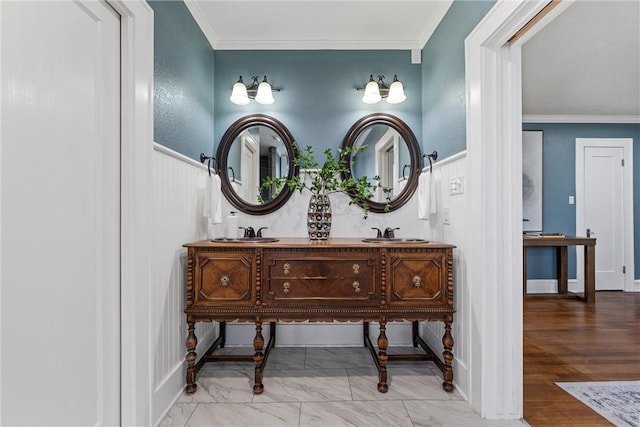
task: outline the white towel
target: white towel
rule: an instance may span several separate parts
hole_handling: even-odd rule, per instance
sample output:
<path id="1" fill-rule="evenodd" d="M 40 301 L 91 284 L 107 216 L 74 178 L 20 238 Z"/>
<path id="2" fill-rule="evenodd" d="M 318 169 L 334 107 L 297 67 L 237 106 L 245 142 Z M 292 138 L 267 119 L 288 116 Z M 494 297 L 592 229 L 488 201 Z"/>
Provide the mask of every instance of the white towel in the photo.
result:
<path id="1" fill-rule="evenodd" d="M 429 220 L 430 216 L 437 213 L 436 180 L 431 171 L 426 172 L 422 172 L 419 177 L 418 186 L 418 219 Z"/>
<path id="2" fill-rule="evenodd" d="M 222 222 L 222 205 L 221 182 L 219 175 L 213 174 L 210 179 L 207 180 L 207 188 L 205 188 L 204 202 L 203 207 L 203 216 L 210 219 L 211 224 L 218 224 Z"/>

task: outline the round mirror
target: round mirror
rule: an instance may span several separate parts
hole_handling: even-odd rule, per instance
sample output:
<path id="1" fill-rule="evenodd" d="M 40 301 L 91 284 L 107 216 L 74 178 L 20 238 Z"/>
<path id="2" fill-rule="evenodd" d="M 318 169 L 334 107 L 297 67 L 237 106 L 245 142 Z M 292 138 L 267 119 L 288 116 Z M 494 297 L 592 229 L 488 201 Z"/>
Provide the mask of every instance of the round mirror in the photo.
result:
<path id="1" fill-rule="evenodd" d="M 404 205 L 411 197 L 416 189 L 421 168 L 421 161 L 420 150 L 415 136 L 407 124 L 397 117 L 383 113 L 374 113 L 359 120 L 350 128 L 343 141 L 342 148 L 345 155 L 345 159 L 350 165 L 350 173 L 344 173 L 342 179 L 368 177 L 372 185 L 377 187 L 373 199 L 361 202 L 361 205 L 365 203 L 369 206 L 370 211 L 380 213 L 394 210 Z"/>
<path id="2" fill-rule="evenodd" d="M 287 187 L 263 186 L 262 183 L 269 178 L 273 179 L 281 177 L 291 178 L 298 174 L 298 167 L 293 164 L 296 153 L 293 144 L 293 137 L 285 126 L 275 118 L 257 114 L 243 117 L 232 124 L 223 135 L 216 156 L 218 162 L 223 192 L 232 205 L 244 213 L 261 215 L 273 212 L 283 205 L 291 196 L 291 192 Z"/>

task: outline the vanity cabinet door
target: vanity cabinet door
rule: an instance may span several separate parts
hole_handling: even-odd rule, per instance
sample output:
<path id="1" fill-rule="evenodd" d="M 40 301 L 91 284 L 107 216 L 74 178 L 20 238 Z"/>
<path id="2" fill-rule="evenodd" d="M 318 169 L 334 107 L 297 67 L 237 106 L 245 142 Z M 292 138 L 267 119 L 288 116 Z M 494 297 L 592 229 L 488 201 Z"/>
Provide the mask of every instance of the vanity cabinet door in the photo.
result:
<path id="1" fill-rule="evenodd" d="M 377 257 L 365 254 L 338 254 L 310 254 L 303 258 L 280 255 L 266 255 L 264 264 L 267 287 L 265 304 L 291 306 L 303 301 L 310 302 L 355 305 L 375 305 L 379 296 L 379 289 L 377 275 Z"/>
<path id="2" fill-rule="evenodd" d="M 390 305 L 412 305 L 419 304 L 423 306 L 447 306 L 447 288 L 448 270 L 446 253 L 434 251 L 435 252 L 402 253 L 391 253 L 387 255 L 388 275 L 387 273 L 388 299 Z"/>
<path id="3" fill-rule="evenodd" d="M 252 305 L 252 295 L 254 287 L 252 271 L 253 267 L 253 253 L 217 252 L 202 252 L 196 254 L 195 260 L 194 283 L 194 303 L 201 306 Z"/>

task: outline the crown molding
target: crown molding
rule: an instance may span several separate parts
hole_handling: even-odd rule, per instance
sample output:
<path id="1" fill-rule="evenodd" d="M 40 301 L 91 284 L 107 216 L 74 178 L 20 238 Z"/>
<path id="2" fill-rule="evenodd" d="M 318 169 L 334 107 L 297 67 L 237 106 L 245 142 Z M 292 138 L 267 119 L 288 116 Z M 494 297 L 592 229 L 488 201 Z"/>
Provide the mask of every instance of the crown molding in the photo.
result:
<path id="1" fill-rule="evenodd" d="M 219 48 L 218 47 L 219 40 L 213 29 L 210 25 L 204 13 L 200 7 L 197 1 L 193 0 L 184 0 L 185 5 L 198 25 L 211 46 L 214 50 Z"/>
<path id="2" fill-rule="evenodd" d="M 632 124 L 636 124 L 640 123 L 640 115 L 526 115 L 526 114 L 522 116 L 522 123 L 599 123 Z"/>
<path id="3" fill-rule="evenodd" d="M 342 40 L 338 41 L 324 40 L 218 40 L 214 47 L 217 50 L 412 50 L 418 48 L 418 41 L 406 40 L 399 40 L 395 41 L 385 40 Z"/>

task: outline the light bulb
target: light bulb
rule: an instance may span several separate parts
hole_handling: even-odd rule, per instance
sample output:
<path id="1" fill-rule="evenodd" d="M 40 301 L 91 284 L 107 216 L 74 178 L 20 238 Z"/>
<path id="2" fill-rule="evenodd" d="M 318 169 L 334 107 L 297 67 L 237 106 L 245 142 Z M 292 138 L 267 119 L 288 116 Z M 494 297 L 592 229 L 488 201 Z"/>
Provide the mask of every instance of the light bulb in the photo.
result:
<path id="1" fill-rule="evenodd" d="M 387 100 L 387 102 L 391 104 L 395 104 L 400 103 L 406 100 L 402 83 L 395 78 L 389 89 Z"/>
<path id="2" fill-rule="evenodd" d="M 229 98 L 232 103 L 239 105 L 247 105 L 250 101 L 247 93 L 247 89 L 241 79 L 234 84 L 230 98 Z"/>
<path id="3" fill-rule="evenodd" d="M 381 100 L 381 96 L 379 90 L 378 84 L 374 81 L 369 81 L 366 86 L 364 95 L 362 99 L 363 102 L 369 104 L 375 104 Z"/>
<path id="4" fill-rule="evenodd" d="M 257 92 L 255 98 L 256 102 L 263 104 L 273 104 L 275 100 L 274 99 L 272 94 L 271 85 L 267 82 L 265 76 L 265 80 L 259 84 Z"/>

